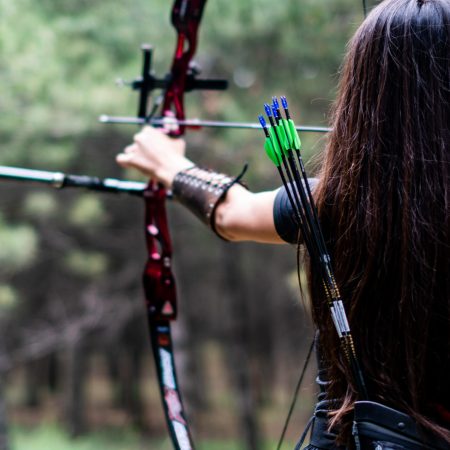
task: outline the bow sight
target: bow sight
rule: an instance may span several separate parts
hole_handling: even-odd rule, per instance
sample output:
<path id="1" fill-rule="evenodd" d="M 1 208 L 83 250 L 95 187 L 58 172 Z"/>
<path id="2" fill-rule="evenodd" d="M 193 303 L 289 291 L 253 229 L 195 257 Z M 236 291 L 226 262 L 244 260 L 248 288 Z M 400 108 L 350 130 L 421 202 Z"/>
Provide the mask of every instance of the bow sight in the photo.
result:
<path id="1" fill-rule="evenodd" d="M 152 69 L 153 46 L 144 43 L 141 47 L 143 59 L 142 60 L 142 75 L 130 82 L 119 80 L 120 84 L 129 86 L 134 90 L 139 91 L 139 102 L 137 114 L 138 121 L 132 117 L 100 116 L 100 122 L 105 123 L 153 124 L 158 126 L 162 124 L 162 120 L 153 117 L 162 101 L 162 96 L 154 102 L 151 108 L 149 108 L 149 101 L 150 93 L 156 89 L 160 89 L 164 92 L 169 92 L 173 89 L 178 90 L 174 82 L 177 74 L 172 72 L 161 78 L 156 77 Z M 194 61 L 190 61 L 185 76 L 183 92 L 187 92 L 195 90 L 226 90 L 228 87 L 228 81 L 224 79 L 208 79 L 198 78 L 201 72 L 200 67 Z M 167 114 L 168 110 L 164 110 L 162 114 Z"/>

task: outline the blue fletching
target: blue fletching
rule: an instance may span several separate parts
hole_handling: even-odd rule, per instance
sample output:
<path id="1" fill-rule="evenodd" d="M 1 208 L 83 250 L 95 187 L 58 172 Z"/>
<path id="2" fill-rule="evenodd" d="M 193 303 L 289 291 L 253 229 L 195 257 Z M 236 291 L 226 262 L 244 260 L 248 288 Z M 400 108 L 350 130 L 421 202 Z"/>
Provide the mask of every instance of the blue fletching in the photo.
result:
<path id="1" fill-rule="evenodd" d="M 287 100 L 285 96 L 282 96 L 280 97 L 282 105 L 284 109 L 288 109 L 288 104 Z"/>
<path id="2" fill-rule="evenodd" d="M 267 124 L 263 116 L 261 115 L 259 115 L 258 118 L 260 123 L 263 128 L 267 128 Z"/>
<path id="3" fill-rule="evenodd" d="M 275 106 L 275 109 L 279 109 L 279 104 L 278 100 L 276 96 L 273 96 L 272 99 L 272 103 L 274 108 Z"/>
<path id="4" fill-rule="evenodd" d="M 266 103 L 265 102 L 264 107 L 265 111 L 268 117 L 271 117 L 272 115 L 272 111 L 270 106 Z"/>

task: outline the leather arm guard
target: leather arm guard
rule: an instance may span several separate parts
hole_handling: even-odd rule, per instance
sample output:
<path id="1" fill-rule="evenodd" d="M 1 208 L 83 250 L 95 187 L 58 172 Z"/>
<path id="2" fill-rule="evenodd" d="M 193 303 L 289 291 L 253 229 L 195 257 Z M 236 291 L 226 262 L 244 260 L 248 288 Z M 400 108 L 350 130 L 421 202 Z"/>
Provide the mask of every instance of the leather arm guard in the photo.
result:
<path id="1" fill-rule="evenodd" d="M 231 177 L 225 174 L 219 173 L 196 166 L 186 169 L 177 173 L 173 181 L 172 189 L 173 197 L 186 207 L 213 231 L 217 235 L 223 239 L 217 231 L 215 224 L 215 213 L 218 206 L 225 200 L 227 192 L 234 184 L 238 183 L 244 186 L 240 181 L 247 169 L 246 164 L 240 174 L 236 177 Z"/>

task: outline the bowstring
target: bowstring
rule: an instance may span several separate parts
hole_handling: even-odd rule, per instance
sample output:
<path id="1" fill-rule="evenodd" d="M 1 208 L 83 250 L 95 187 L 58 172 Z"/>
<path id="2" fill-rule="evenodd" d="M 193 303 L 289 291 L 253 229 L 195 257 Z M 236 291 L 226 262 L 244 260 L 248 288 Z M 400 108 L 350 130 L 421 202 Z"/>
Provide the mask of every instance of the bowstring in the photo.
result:
<path id="1" fill-rule="evenodd" d="M 297 383 L 291 403 L 286 419 L 284 423 L 282 432 L 277 446 L 277 450 L 280 450 L 284 440 L 286 432 L 288 427 L 296 404 L 298 397 L 299 392 L 311 358 L 312 352 L 314 348 L 315 338 L 313 338 L 309 347 L 308 352 L 303 365 L 300 376 Z"/>

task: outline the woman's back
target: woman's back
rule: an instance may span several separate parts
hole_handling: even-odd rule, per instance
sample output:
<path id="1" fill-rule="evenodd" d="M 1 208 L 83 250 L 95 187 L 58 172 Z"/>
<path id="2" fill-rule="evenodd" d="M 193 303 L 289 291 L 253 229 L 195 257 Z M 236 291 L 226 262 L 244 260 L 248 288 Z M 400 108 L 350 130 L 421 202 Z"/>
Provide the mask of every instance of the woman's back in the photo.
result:
<path id="1" fill-rule="evenodd" d="M 343 70 L 339 92 L 334 112 L 333 131 L 330 136 L 317 197 L 320 214 L 334 264 L 335 272 L 347 309 L 372 399 L 403 410 L 450 440 L 448 416 L 450 410 L 449 311 L 450 212 L 449 153 L 450 131 L 450 4 L 448 0 L 389 0 L 379 5 L 364 22 L 351 42 Z M 346 399 L 334 420 L 349 425 L 347 413 L 357 396 L 353 386 L 348 386 L 349 372 L 342 358 L 318 281 L 311 272 L 311 286 L 314 302 L 314 316 L 321 333 L 321 344 L 331 379 L 330 396 Z"/>

